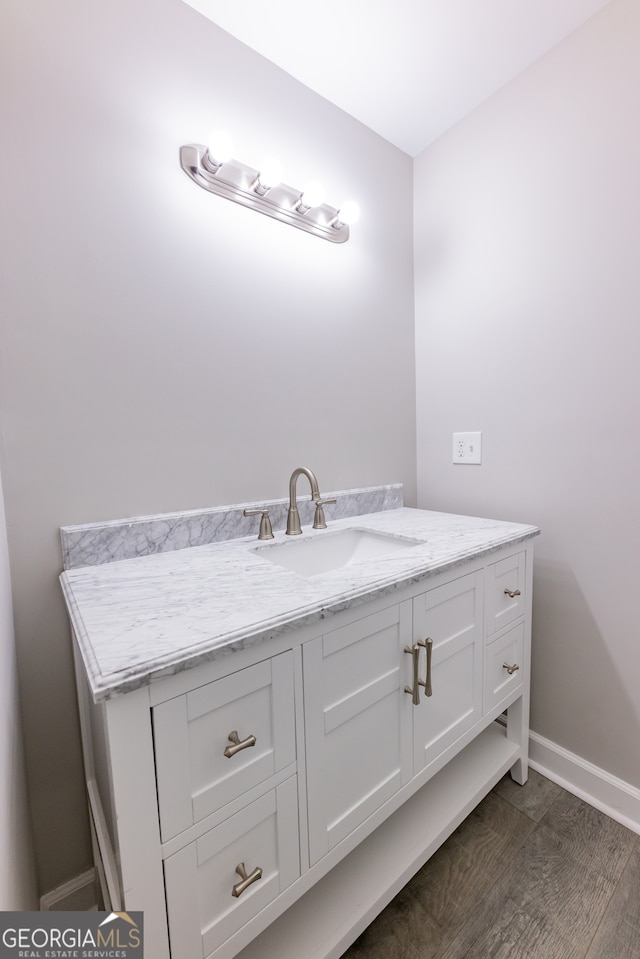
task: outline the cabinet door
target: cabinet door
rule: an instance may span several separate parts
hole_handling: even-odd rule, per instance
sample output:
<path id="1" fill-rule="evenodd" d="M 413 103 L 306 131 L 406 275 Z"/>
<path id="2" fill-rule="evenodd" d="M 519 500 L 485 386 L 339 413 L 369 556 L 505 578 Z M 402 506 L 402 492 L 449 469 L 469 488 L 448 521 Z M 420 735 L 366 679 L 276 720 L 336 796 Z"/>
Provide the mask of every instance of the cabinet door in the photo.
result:
<path id="1" fill-rule="evenodd" d="M 199 959 L 210 954 L 284 890 L 300 875 L 296 779 L 295 775 L 166 860 L 165 871 L 168 916 L 172 956 L 176 959 Z M 254 880 L 241 889 L 242 869 L 246 875 Z"/>
<path id="2" fill-rule="evenodd" d="M 403 691 L 406 680 L 404 646 L 411 641 L 411 605 L 409 601 L 389 608 L 317 638 L 303 646 L 310 860 L 313 864 L 349 834 L 402 786 L 411 776 L 411 722 L 410 701 Z"/>
<path id="3" fill-rule="evenodd" d="M 414 737 L 414 770 L 416 774 L 435 760 L 482 716 L 482 653 L 483 649 L 482 606 L 483 573 L 479 570 L 422 594 L 414 599 L 414 642 L 431 640 L 431 696 L 426 696 L 424 688 L 420 688 L 420 705 L 413 707 Z M 421 678 L 426 679 L 426 650 L 421 649 Z"/>
<path id="4" fill-rule="evenodd" d="M 295 737 L 292 654 L 287 652 L 208 684 L 159 705 L 154 710 L 154 731 L 159 804 L 162 837 L 165 841 L 235 799 L 295 761 Z"/>

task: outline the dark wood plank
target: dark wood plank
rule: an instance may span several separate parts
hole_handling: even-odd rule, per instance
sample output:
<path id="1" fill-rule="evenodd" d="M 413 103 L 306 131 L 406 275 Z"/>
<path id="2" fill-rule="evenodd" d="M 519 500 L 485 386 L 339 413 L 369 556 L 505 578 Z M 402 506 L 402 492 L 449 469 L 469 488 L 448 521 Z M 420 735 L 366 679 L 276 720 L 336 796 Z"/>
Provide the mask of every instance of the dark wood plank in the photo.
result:
<path id="1" fill-rule="evenodd" d="M 585 959 L 640 959 L 640 840 L 637 840 L 629 860 L 616 887 L 615 891 Z"/>
<path id="2" fill-rule="evenodd" d="M 557 785 L 530 768 L 527 783 L 523 786 L 513 781 L 508 773 L 496 786 L 493 791 L 502 798 L 509 802 L 536 822 L 540 821 L 555 800 L 562 794 L 563 790 Z"/>
<path id="3" fill-rule="evenodd" d="M 603 813 L 569 793 L 563 791 L 542 818 L 541 822 L 552 829 L 561 839 L 564 851 L 586 867 L 597 871 L 607 878 L 617 880 L 620 876 L 627 862 L 636 839 L 635 834 Z"/>
<path id="4" fill-rule="evenodd" d="M 447 951 L 437 959 L 582 959 L 582 954 L 566 949 L 561 937 L 555 934 L 550 917 L 534 908 L 528 909 L 517 899 L 507 895 L 500 903 L 501 913 L 493 922 L 491 913 L 484 912 L 485 920 L 472 934 L 461 934 Z"/>
<path id="5" fill-rule="evenodd" d="M 503 781 L 474 811 L 348 951 L 343 959 L 572 959 L 640 959 L 640 839 L 613 820 L 536 774 L 529 789 Z"/>
<path id="6" fill-rule="evenodd" d="M 411 892 L 420 899 L 427 910 L 441 925 L 454 926 L 466 918 L 469 911 L 474 909 L 517 856 L 520 846 L 534 829 L 534 824 L 512 806 L 491 792 L 469 816 L 410 883 Z"/>
<path id="7" fill-rule="evenodd" d="M 342 959 L 436 959 L 440 952 L 442 933 L 437 924 L 427 913 L 418 899 L 405 887 L 344 954 Z"/>
<path id="8" fill-rule="evenodd" d="M 521 845 L 534 828 L 534 823 L 504 800 L 490 793 L 406 886 L 402 892 L 377 918 L 343 957 L 347 959 L 435 959 L 449 946 L 472 911 L 476 910 L 490 888 L 511 865 L 517 856 Z"/>
<path id="9" fill-rule="evenodd" d="M 587 868 L 566 853 L 558 836 L 548 827 L 540 824 L 521 848 L 519 855 L 513 865 L 492 888 L 478 910 L 471 916 L 452 945 L 442 955 L 442 959 L 531 959 L 583 959 L 613 892 L 614 883 L 597 872 Z"/>

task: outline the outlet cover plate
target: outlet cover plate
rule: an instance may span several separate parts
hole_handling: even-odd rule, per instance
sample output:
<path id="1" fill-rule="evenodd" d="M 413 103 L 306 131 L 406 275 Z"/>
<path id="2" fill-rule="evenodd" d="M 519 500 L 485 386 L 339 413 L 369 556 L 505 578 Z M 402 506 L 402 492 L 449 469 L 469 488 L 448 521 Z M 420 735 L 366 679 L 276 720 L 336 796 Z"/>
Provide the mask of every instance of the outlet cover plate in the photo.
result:
<path id="1" fill-rule="evenodd" d="M 476 431 L 474 432 L 461 432 L 453 433 L 452 460 L 454 464 L 471 465 L 480 465 L 481 461 L 482 431 Z"/>

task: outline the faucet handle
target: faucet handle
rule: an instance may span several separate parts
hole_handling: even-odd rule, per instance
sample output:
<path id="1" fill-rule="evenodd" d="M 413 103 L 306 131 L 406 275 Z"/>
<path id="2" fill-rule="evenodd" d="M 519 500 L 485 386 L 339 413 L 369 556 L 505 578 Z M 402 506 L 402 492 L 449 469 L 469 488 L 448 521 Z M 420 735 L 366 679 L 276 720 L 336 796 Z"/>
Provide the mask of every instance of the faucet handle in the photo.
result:
<path id="1" fill-rule="evenodd" d="M 258 539 L 261 540 L 268 540 L 274 538 L 271 522 L 268 509 L 263 510 L 259 509 L 244 509 L 243 515 L 247 517 L 255 515 L 261 515 Z"/>
<path id="2" fill-rule="evenodd" d="M 314 500 L 315 506 L 315 513 L 313 525 L 313 529 L 326 529 L 327 527 L 323 507 L 325 505 L 334 504 L 338 501 L 334 498 L 332 499 L 320 499 Z"/>

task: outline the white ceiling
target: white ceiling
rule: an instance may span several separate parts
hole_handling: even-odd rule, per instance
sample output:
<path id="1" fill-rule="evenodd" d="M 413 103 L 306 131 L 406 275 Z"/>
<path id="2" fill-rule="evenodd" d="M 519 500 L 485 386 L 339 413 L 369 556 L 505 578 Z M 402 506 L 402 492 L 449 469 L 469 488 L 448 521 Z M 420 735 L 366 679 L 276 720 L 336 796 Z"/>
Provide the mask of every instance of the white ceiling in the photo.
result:
<path id="1" fill-rule="evenodd" d="M 437 137 L 603 7 L 610 0 L 236 0 L 184 0 L 229 33 L 414 157 Z"/>

